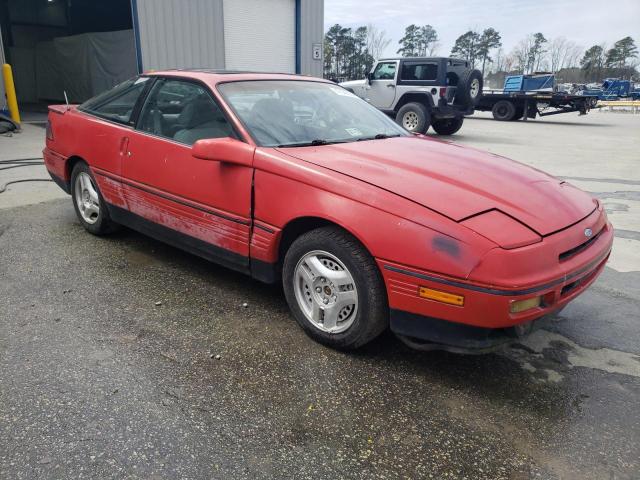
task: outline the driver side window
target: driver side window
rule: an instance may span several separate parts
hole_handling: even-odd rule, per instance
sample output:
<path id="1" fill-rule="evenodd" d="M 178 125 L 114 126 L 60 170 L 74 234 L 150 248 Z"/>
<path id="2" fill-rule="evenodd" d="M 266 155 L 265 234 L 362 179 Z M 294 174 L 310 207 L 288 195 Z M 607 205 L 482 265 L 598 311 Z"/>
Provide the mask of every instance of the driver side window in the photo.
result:
<path id="1" fill-rule="evenodd" d="M 376 67 L 373 73 L 372 80 L 392 80 L 395 78 L 396 66 L 396 62 L 387 62 L 385 63 L 379 63 Z"/>
<path id="2" fill-rule="evenodd" d="M 147 99 L 141 112 L 137 128 L 145 132 L 182 143 L 190 145 L 201 139 L 210 138 L 220 138 L 233 136 L 233 130 L 219 107 L 204 87 L 194 83 L 177 80 L 162 79 L 156 82 Z"/>

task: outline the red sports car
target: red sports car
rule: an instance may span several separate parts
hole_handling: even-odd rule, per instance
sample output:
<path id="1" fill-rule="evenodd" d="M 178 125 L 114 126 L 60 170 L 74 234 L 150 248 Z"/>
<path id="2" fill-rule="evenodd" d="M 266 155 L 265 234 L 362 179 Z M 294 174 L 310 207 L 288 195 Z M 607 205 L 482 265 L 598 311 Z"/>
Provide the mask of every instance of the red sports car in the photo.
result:
<path id="1" fill-rule="evenodd" d="M 335 348 L 354 348 L 365 344 L 388 328 L 414 347 L 483 351 L 527 333 L 536 319 L 560 309 L 586 289 L 604 268 L 612 246 L 613 231 L 600 202 L 575 187 L 537 170 L 498 156 L 408 133 L 379 111 L 344 89 L 326 80 L 290 75 L 201 70 L 173 70 L 140 75 L 78 106 L 51 106 L 44 157 L 51 176 L 72 198 L 79 220 L 90 233 L 102 235 L 122 224 L 265 282 L 281 282 L 294 318 L 311 337 Z"/>

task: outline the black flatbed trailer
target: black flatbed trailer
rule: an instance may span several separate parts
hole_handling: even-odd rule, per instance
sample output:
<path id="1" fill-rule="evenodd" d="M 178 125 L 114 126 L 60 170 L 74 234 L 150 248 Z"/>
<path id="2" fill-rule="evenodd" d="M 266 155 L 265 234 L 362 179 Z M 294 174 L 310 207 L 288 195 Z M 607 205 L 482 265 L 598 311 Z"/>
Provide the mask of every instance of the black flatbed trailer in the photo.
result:
<path id="1" fill-rule="evenodd" d="M 578 112 L 582 115 L 587 114 L 593 104 L 589 96 L 573 95 L 560 92 L 506 92 L 500 91 L 484 91 L 475 110 L 492 112 L 494 119 L 501 121 L 506 121 L 533 118 L 572 112 Z"/>

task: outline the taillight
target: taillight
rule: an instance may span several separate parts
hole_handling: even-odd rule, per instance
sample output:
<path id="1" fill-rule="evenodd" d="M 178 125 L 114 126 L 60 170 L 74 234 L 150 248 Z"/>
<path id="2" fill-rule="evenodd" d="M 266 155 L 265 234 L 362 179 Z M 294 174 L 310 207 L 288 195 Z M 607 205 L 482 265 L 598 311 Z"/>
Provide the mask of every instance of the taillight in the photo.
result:
<path id="1" fill-rule="evenodd" d="M 447 87 L 440 87 L 440 97 L 445 99 L 447 91 Z"/>
<path id="2" fill-rule="evenodd" d="M 51 124 L 50 120 L 47 120 L 46 125 L 46 136 L 47 140 L 53 140 L 53 133 Z"/>

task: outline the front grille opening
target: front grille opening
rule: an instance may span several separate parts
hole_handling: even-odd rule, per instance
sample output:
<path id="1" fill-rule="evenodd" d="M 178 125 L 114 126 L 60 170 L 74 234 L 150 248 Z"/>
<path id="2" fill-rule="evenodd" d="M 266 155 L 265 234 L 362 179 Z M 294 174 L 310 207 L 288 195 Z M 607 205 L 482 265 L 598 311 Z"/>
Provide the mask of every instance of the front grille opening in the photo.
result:
<path id="1" fill-rule="evenodd" d="M 578 287 L 582 285 L 591 281 L 595 276 L 603 264 L 607 259 L 605 258 L 595 269 L 586 275 L 579 279 L 571 283 L 564 286 L 561 290 L 560 296 L 563 297 L 570 293 Z"/>
<path id="2" fill-rule="evenodd" d="M 559 261 L 561 262 L 566 260 L 581 252 L 590 246 L 600 235 L 604 229 L 603 227 L 598 233 L 594 235 L 585 242 L 571 249 L 561 253 L 559 256 Z"/>
<path id="3" fill-rule="evenodd" d="M 561 290 L 561 297 L 562 297 L 569 293 L 577 287 L 581 282 L 581 279 L 577 281 L 573 282 L 564 286 Z"/>

